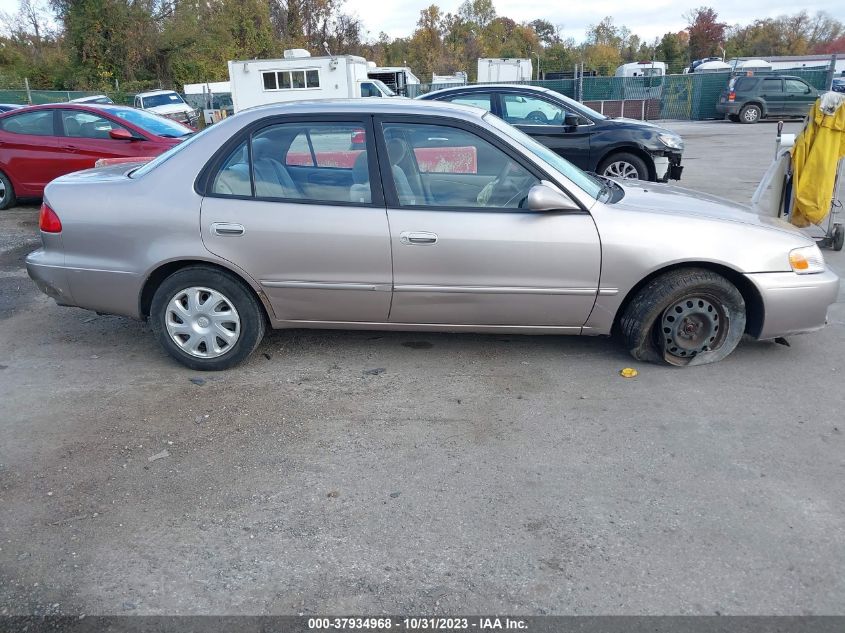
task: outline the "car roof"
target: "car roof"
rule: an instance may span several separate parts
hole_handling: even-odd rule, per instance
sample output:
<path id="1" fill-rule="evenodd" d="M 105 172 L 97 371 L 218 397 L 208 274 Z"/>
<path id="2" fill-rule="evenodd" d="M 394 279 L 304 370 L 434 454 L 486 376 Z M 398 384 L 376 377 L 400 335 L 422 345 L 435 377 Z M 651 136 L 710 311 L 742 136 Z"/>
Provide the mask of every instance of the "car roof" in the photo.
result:
<path id="1" fill-rule="evenodd" d="M 167 89 L 158 89 L 150 91 L 141 92 L 136 95 L 140 97 L 156 95 L 157 94 L 164 94 L 175 93 L 178 91 Z"/>
<path id="2" fill-rule="evenodd" d="M 89 111 L 101 109 L 113 110 L 117 109 L 122 110 L 136 110 L 135 108 L 118 104 L 105 104 L 74 102 L 56 102 L 58 103 L 41 104 L 24 106 L 28 111 L 38 110 L 69 109 L 85 111 Z"/>
<path id="3" fill-rule="evenodd" d="M 490 92 L 491 90 L 499 92 L 507 89 L 546 94 L 552 94 L 557 96 L 560 94 L 548 88 L 526 84 L 519 84 L 504 83 L 500 84 L 476 84 L 450 87 L 430 92 L 418 97 L 423 100 L 440 95 L 456 93 Z"/>
<path id="4" fill-rule="evenodd" d="M 274 114 L 345 114 L 349 113 L 374 114 L 398 114 L 430 116 L 438 113 L 478 120 L 486 113 L 477 108 L 451 103 L 392 97 L 388 98 L 370 98 L 326 99 L 262 105 L 242 110 L 242 112 L 258 113 L 263 115 Z"/>

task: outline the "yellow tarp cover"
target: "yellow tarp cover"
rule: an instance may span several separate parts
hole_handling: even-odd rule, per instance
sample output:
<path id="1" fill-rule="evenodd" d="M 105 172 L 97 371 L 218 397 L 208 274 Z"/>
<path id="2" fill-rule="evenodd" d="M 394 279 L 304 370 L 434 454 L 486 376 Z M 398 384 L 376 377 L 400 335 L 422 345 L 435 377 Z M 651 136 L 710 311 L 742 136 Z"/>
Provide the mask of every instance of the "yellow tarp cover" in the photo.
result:
<path id="1" fill-rule="evenodd" d="M 792 157 L 794 204 L 790 219 L 791 223 L 798 226 L 806 226 L 819 223 L 826 217 L 830 210 L 839 158 L 845 157 L 845 109 L 840 102 L 830 115 L 825 113 L 830 109 L 823 109 L 822 100 L 817 100 L 812 109 L 807 124 L 797 139 L 792 150 Z"/>

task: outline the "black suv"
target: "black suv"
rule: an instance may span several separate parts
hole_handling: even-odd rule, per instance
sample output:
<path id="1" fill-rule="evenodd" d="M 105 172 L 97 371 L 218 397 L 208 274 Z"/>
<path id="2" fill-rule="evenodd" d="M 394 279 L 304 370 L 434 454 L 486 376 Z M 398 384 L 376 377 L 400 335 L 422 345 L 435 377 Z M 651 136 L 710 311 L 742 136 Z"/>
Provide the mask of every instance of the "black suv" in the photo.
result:
<path id="1" fill-rule="evenodd" d="M 818 91 L 800 78 L 792 76 L 772 75 L 734 76 L 721 93 L 716 107 L 716 111 L 727 116 L 732 122 L 755 123 L 765 117 L 802 117 L 807 115 L 810 107 L 819 96 Z"/>
<path id="2" fill-rule="evenodd" d="M 444 101 L 483 108 L 505 120 L 582 169 L 608 176 L 656 181 L 680 180 L 682 170 L 681 161 L 684 145 L 680 136 L 671 131 L 648 122 L 621 118 L 610 118 L 556 92 L 545 88 L 523 85 L 474 85 L 449 88 L 422 95 L 419 99 Z"/>

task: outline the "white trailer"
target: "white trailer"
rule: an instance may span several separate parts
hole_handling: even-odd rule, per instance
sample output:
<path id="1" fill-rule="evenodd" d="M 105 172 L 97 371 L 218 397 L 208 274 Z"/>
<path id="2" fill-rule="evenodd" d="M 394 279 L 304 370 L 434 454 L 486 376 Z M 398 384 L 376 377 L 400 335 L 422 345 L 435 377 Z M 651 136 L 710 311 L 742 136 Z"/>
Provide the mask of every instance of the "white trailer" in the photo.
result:
<path id="1" fill-rule="evenodd" d="M 622 87 L 622 99 L 659 99 L 662 93 L 663 79 L 666 74 L 667 66 L 665 62 L 657 61 L 639 61 L 620 65 L 615 72 L 615 76 L 625 78 Z"/>
<path id="2" fill-rule="evenodd" d="M 468 83 L 467 72 L 459 71 L 451 75 L 444 75 L 432 74 L 432 86 L 446 86 L 465 85 Z"/>
<path id="3" fill-rule="evenodd" d="M 337 98 L 382 97 L 396 96 L 389 88 L 379 81 L 368 78 L 368 63 L 363 57 L 347 55 L 312 57 L 303 49 L 285 50 L 285 59 L 228 61 L 228 65 L 234 110 L 236 112 L 251 107 L 282 102 Z"/>
<path id="4" fill-rule="evenodd" d="M 378 67 L 372 62 L 368 62 L 368 75 L 370 79 L 374 79 L 380 81 L 386 85 L 397 94 L 405 96 L 410 96 L 408 86 L 413 85 L 419 85 L 421 82 L 408 67 Z"/>
<path id="5" fill-rule="evenodd" d="M 533 74 L 532 59 L 506 58 L 478 58 L 478 64 L 477 83 L 513 82 L 528 81 L 533 78 Z"/>
<path id="6" fill-rule="evenodd" d="M 755 61 L 762 61 L 770 66 L 772 71 L 777 72 L 793 70 L 829 70 L 833 55 L 827 54 L 820 54 L 818 55 L 780 56 L 769 56 L 760 58 Z M 845 72 L 845 53 L 837 53 L 834 68 L 834 75 L 839 76 Z M 747 57 L 740 57 L 730 60 L 732 66 L 737 66 L 752 59 Z"/>

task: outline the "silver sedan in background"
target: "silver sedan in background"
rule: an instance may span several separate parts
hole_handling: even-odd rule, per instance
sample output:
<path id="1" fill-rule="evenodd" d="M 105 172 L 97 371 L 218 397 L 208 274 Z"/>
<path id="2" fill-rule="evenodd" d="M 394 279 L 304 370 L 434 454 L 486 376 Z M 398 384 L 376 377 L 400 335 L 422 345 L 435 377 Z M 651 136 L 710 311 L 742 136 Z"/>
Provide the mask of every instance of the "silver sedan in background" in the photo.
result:
<path id="1" fill-rule="evenodd" d="M 347 100 L 277 105 L 248 110 L 215 125 L 145 165 L 120 165 L 63 176 L 47 186 L 40 222 L 43 247 L 27 257 L 28 275 L 59 304 L 148 320 L 157 339 L 171 356 L 194 370 L 221 370 L 239 363 L 257 347 L 267 328 L 330 328 L 600 335 L 618 334 L 635 358 L 682 366 L 716 362 L 731 353 L 744 333 L 762 340 L 823 328 L 828 306 L 836 300 L 839 282 L 813 241 L 789 225 L 721 199 L 660 184 L 590 176 L 492 114 L 447 103 L 395 100 Z"/>

